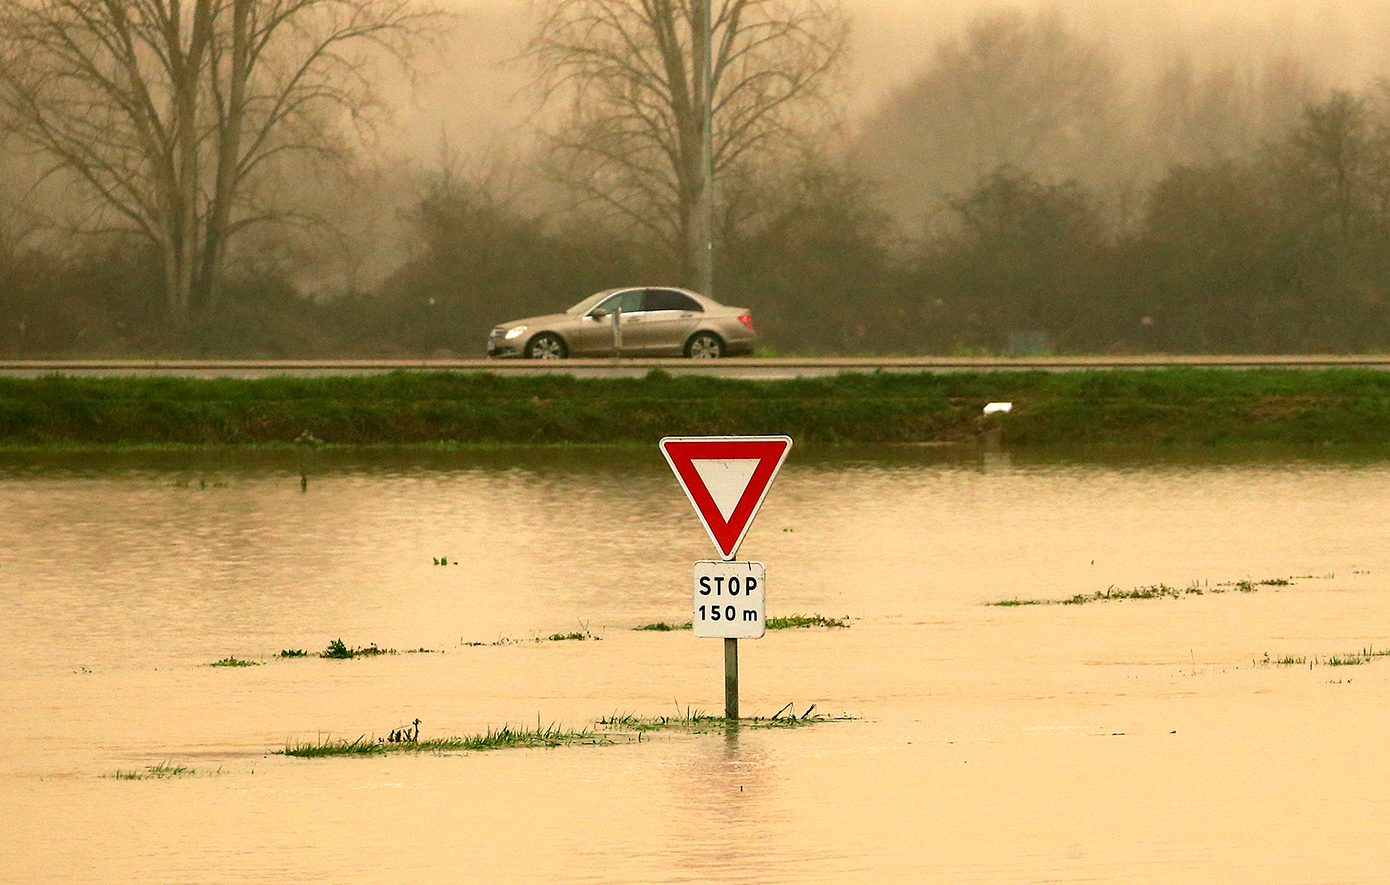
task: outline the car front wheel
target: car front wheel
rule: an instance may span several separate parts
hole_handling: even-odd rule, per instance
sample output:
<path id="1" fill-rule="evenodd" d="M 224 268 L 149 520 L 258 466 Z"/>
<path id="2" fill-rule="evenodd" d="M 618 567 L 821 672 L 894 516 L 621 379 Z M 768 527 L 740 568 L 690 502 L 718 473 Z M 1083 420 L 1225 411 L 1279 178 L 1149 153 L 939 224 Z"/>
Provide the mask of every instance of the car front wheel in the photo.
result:
<path id="1" fill-rule="evenodd" d="M 686 356 L 697 359 L 706 359 L 719 358 L 724 355 L 724 345 L 722 341 L 717 335 L 707 332 L 695 334 L 687 343 L 685 349 Z"/>
<path id="2" fill-rule="evenodd" d="M 551 333 L 544 333 L 531 338 L 526 347 L 525 356 L 530 359 L 564 359 L 567 355 L 567 349 L 562 339 Z"/>

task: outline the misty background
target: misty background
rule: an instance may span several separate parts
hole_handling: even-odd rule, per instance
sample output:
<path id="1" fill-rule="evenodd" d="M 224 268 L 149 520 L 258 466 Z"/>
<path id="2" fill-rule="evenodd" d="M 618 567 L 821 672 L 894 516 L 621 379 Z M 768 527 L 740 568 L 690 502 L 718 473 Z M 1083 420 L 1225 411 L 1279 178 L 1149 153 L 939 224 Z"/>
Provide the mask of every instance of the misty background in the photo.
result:
<path id="1" fill-rule="evenodd" d="M 1340 352 L 1390 347 L 1390 86 L 1390 6 L 1343 0 L 1177 0 L 1140 4 L 1101 0 L 989 4 L 959 0 L 844 0 L 833 10 L 850 28 L 841 59 L 818 86 L 818 118 L 794 143 L 715 184 L 723 207 L 716 243 L 715 298 L 751 308 L 766 351 L 789 353 Z M 154 250 L 100 207 L 80 178 L 55 167 L 0 117 L 0 356 L 188 354 L 255 356 L 481 355 L 487 330 L 498 321 L 557 310 L 611 285 L 684 284 L 680 254 L 629 216 L 599 208 L 554 169 L 554 134 L 577 108 L 542 92 L 532 43 L 550 4 L 543 0 L 455 0 L 430 27 L 408 66 L 368 67 L 380 117 L 332 123 L 336 163 L 272 162 L 258 188 L 292 210 L 239 230 L 228 245 L 221 295 L 184 323 L 171 323 Z M 12 50 L 1 64 L 22 69 L 28 61 Z"/>

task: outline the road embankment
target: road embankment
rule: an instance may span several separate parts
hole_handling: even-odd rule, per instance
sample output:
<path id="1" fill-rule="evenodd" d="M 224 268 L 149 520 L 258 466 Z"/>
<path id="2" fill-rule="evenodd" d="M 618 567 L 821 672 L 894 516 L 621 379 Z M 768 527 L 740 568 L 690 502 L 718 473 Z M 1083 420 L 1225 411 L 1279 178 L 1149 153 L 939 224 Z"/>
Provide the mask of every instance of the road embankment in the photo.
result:
<path id="1" fill-rule="evenodd" d="M 1180 368 L 1139 371 L 857 373 L 806 379 L 756 381 L 670 375 L 655 369 L 642 378 L 592 379 L 561 376 L 502 377 L 496 374 L 404 371 L 375 375 L 305 378 L 223 379 L 49 376 L 31 379 L 0 378 L 0 444 L 11 446 L 90 445 L 267 445 L 312 442 L 338 445 L 653 442 L 664 435 L 789 434 L 799 441 L 827 443 L 969 442 L 989 433 L 1010 444 L 1115 444 L 1208 445 L 1265 443 L 1321 445 L 1390 443 L 1390 372 L 1361 369 L 1305 370 Z M 982 409 L 989 402 L 1011 402 L 1011 412 L 986 417 Z"/>

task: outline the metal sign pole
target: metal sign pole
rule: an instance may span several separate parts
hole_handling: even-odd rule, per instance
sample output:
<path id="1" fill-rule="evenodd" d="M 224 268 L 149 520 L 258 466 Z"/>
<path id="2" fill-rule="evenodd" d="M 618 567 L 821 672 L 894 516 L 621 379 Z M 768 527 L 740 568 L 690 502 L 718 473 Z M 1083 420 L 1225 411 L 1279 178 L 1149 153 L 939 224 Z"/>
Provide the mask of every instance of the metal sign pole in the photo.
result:
<path id="1" fill-rule="evenodd" d="M 665 437 L 660 442 L 661 451 L 677 477 L 720 554 L 721 559 L 696 562 L 692 578 L 692 630 L 695 636 L 725 639 L 725 719 L 732 724 L 739 721 L 738 638 L 761 638 L 766 632 L 766 570 L 761 562 L 735 560 L 739 545 L 793 441 L 787 436 L 749 437 Z"/>
<path id="2" fill-rule="evenodd" d="M 725 718 L 733 722 L 739 718 L 739 687 L 738 664 L 738 638 L 725 638 L 724 642 L 725 662 Z"/>

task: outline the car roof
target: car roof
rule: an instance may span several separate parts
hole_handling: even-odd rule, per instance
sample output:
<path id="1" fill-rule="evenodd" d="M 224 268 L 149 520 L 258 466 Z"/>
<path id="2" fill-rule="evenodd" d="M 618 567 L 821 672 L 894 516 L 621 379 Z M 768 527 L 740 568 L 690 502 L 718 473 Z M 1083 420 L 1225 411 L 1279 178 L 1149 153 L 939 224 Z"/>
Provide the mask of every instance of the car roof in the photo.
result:
<path id="1" fill-rule="evenodd" d="M 679 292 L 693 298 L 705 306 L 724 306 L 713 299 L 691 290 L 676 286 L 662 285 L 634 285 L 606 289 L 588 296 L 570 308 L 565 312 L 575 312 L 585 310 L 615 294 L 628 291 L 652 289 L 660 289 Z"/>

